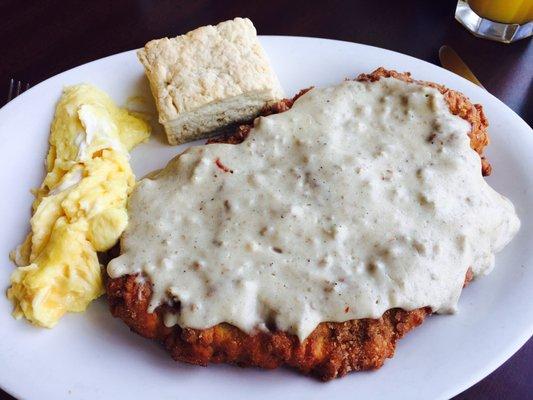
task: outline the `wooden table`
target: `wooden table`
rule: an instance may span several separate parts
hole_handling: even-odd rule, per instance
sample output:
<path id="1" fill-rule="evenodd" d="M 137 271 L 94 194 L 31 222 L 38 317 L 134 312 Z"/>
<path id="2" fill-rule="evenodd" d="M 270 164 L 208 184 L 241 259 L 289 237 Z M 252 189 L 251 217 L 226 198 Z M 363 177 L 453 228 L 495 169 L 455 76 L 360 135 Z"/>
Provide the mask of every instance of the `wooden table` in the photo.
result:
<path id="1" fill-rule="evenodd" d="M 180 34 L 201 25 L 210 24 L 238 16 L 247 16 L 253 20 L 260 34 L 312 36 L 357 42 L 393 50 L 437 64 L 438 48 L 443 44 L 449 44 L 460 54 L 488 90 L 503 101 L 531 125 L 533 120 L 533 47 L 530 39 L 510 45 L 506 45 L 475 38 L 454 20 L 455 1 L 402 0 L 340 1 L 333 0 L 318 2 L 295 0 L 277 0 L 263 1 L 243 0 L 225 1 L 117 0 L 67 1 L 61 0 L 33 1 L 5 0 L 0 3 L 0 14 L 3 18 L 0 27 L 0 53 L 3 61 L 0 65 L 0 85 L 4 85 L 6 93 L 10 77 L 25 81 L 33 85 L 53 75 L 83 63 L 119 52 L 143 46 L 150 39 Z M 530 340 L 520 351 L 494 373 L 455 399 L 525 399 L 533 395 L 533 341 Z M 0 391 L 0 400 L 12 398 Z"/>

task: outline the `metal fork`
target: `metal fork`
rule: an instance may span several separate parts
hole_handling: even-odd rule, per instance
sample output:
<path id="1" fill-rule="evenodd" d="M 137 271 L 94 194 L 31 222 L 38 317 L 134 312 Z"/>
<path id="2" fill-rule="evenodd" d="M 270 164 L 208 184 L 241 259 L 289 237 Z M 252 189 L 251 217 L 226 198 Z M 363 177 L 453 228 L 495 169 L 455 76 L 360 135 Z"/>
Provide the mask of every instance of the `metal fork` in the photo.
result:
<path id="1" fill-rule="evenodd" d="M 9 102 L 13 99 L 18 96 L 25 91 L 29 89 L 30 85 L 27 83 L 20 81 L 11 78 L 9 88 L 7 99 L 7 102 Z"/>

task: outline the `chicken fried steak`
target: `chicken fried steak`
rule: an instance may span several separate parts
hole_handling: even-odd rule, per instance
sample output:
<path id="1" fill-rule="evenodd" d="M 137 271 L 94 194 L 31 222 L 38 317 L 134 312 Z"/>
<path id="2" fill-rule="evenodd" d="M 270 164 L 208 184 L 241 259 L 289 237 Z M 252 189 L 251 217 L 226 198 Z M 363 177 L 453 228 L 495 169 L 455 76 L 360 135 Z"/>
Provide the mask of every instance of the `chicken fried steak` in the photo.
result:
<path id="1" fill-rule="evenodd" d="M 433 312 L 428 306 L 408 311 L 397 308 L 389 309 L 378 319 L 356 319 L 343 322 L 321 322 L 302 343 L 296 335 L 279 330 L 274 324 L 266 324 L 270 331 L 258 330 L 249 334 L 227 323 L 222 323 L 207 329 L 182 328 L 178 324 L 168 328 L 164 323 L 164 316 L 169 312 L 179 313 L 180 304 L 161 304 L 152 312 L 147 311 L 152 294 L 152 286 L 148 278 L 139 279 L 134 275 L 126 275 L 113 279 L 109 278 L 106 283 L 108 299 L 112 314 L 121 319 L 135 332 L 145 337 L 161 342 L 176 360 L 205 366 L 209 363 L 229 363 L 241 366 L 254 366 L 264 368 L 274 368 L 285 365 L 296 369 L 305 374 L 310 374 L 324 380 L 340 377 L 351 371 L 369 370 L 381 367 L 386 359 L 393 356 L 397 340 L 422 323 Z M 487 121 L 480 105 L 474 105 L 462 94 L 433 83 L 412 80 L 409 73 L 400 73 L 380 68 L 369 74 L 362 74 L 355 80 L 373 82 L 386 77 L 433 87 L 443 94 L 451 112 L 470 123 L 470 146 L 482 157 L 482 175 L 490 175 L 490 165 L 482 155 L 484 147 L 488 144 Z M 252 131 L 252 124 L 241 126 L 231 135 L 213 139 L 209 142 L 240 144 Z M 283 100 L 264 110 L 263 115 L 281 113 L 291 108 L 295 99 L 306 92 L 304 91 L 291 100 Z M 469 269 L 465 279 L 465 285 L 473 276 Z"/>

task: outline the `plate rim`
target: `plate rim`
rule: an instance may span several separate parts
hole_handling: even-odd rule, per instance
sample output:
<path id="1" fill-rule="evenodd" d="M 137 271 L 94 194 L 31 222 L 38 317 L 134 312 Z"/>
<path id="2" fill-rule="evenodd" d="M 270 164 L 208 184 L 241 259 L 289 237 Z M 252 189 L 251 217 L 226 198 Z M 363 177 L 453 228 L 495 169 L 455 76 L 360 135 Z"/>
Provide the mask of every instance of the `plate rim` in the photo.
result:
<path id="1" fill-rule="evenodd" d="M 483 95 L 488 95 L 503 106 L 509 111 L 531 130 L 532 129 L 526 121 L 511 108 L 501 100 L 487 90 L 482 88 L 463 77 L 452 72 L 438 65 L 422 59 L 403 53 L 393 50 L 376 46 L 369 45 L 362 43 L 336 39 L 315 37 L 311 36 L 285 35 L 258 35 L 259 38 L 286 39 L 297 39 L 326 41 L 340 43 L 348 45 L 355 45 L 387 52 L 393 53 L 402 57 L 406 57 L 418 63 L 423 63 L 433 68 L 437 68 L 443 73 L 455 79 L 458 79 Z M 124 55 L 128 53 L 135 53 L 142 48 L 136 48 L 123 51 L 109 55 L 83 63 L 57 73 L 41 81 L 7 103 L 0 107 L 0 118 L 3 111 L 13 103 L 18 104 L 19 101 L 30 93 L 34 89 L 63 74 L 80 68 L 118 56 Z"/>
<path id="2" fill-rule="evenodd" d="M 403 58 L 407 58 L 418 64 L 422 63 L 433 69 L 437 68 L 443 73 L 456 80 L 458 79 L 482 96 L 488 96 L 500 106 L 505 107 L 506 111 L 512 113 L 516 119 L 527 129 L 533 131 L 527 122 L 519 115 L 502 101 L 491 93 L 479 87 L 473 83 L 435 64 L 397 51 L 361 43 L 334 39 L 305 36 L 279 35 L 259 35 L 260 40 L 262 38 L 278 40 L 315 40 L 327 42 L 335 42 L 344 45 L 353 45 L 365 47 L 371 51 L 375 50 L 393 53 Z M 518 336 L 517 334 L 514 341 L 506 344 L 505 349 L 498 352 L 496 356 L 492 357 L 492 361 L 482 368 L 478 368 L 470 374 L 468 379 L 463 379 L 464 383 L 455 386 L 447 391 L 442 391 L 442 398 L 450 398 L 458 394 L 471 387 L 489 375 L 501 366 L 519 350 L 533 335 L 533 320 L 530 320 L 528 329 L 523 329 Z M 46 84 L 52 80 L 58 79 L 65 73 L 113 58 L 131 54 L 136 58 L 135 52 L 139 49 L 131 49 L 96 59 L 87 62 L 62 71 L 43 80 L 0 108 L 0 119 L 14 107 L 22 107 L 21 102 L 37 88 Z M 7 387 L 4 383 L 0 382 L 0 388 L 7 393 L 15 397 L 20 397 L 21 395 L 15 387 Z"/>

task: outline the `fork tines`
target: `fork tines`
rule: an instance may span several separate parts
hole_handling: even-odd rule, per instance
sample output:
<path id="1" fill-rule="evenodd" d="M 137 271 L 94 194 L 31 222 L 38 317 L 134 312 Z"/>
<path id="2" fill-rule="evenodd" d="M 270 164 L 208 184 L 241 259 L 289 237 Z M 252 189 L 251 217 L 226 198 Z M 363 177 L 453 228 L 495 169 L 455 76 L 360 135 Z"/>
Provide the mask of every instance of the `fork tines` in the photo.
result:
<path id="1" fill-rule="evenodd" d="M 18 96 L 25 91 L 29 89 L 30 86 L 29 83 L 25 83 L 21 81 L 11 78 L 8 93 L 7 102 L 11 101 L 13 99 Z"/>

